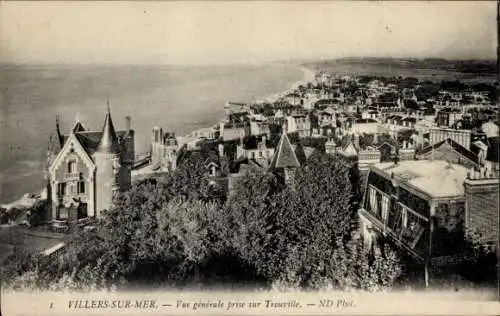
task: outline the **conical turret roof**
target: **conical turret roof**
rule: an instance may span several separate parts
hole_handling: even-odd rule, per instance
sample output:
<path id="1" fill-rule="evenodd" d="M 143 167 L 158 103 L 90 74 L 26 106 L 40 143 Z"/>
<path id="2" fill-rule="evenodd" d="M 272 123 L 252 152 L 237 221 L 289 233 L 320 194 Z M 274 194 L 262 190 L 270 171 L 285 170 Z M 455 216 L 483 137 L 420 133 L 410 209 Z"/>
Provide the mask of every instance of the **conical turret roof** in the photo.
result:
<path id="1" fill-rule="evenodd" d="M 103 129 L 102 136 L 100 140 L 96 151 L 102 153 L 119 153 L 119 144 L 118 140 L 112 120 L 109 108 L 108 109 L 106 115 Z"/>
<path id="2" fill-rule="evenodd" d="M 283 132 L 271 162 L 270 169 L 295 167 L 296 168 L 301 166 L 295 152 L 292 148 L 291 144 L 286 132 Z"/>

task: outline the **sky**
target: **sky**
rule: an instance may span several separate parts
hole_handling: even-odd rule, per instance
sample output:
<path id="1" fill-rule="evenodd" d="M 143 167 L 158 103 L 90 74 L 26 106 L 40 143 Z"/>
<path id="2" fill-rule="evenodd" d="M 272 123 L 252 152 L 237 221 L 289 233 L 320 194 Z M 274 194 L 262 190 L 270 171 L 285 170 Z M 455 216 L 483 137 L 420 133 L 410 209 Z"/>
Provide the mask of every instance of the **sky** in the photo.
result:
<path id="1" fill-rule="evenodd" d="M 14 2 L 3 2 L 0 8 L 0 63 L 112 63 L 135 64 L 203 64 L 246 63 L 281 60 L 351 57 L 396 57 L 464 59 L 494 59 L 496 54 L 496 1 L 427 2 L 389 1 L 385 2 L 301 1 L 233 1 L 183 2 L 175 1 L 153 2 L 134 1 L 128 2 L 63 2 Z"/>

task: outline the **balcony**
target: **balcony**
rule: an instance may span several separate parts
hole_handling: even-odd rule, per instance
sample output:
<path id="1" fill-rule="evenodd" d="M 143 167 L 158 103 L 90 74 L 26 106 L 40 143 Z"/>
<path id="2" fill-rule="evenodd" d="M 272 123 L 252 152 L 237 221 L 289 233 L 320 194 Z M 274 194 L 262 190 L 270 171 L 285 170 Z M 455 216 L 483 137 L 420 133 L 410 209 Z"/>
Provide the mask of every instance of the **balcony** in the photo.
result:
<path id="1" fill-rule="evenodd" d="M 398 224 L 394 224 L 397 216 L 393 209 L 389 210 L 388 218 L 385 222 L 381 217 L 381 216 L 374 213 L 363 208 L 358 210 L 359 215 L 367 219 L 372 224 L 372 228 L 378 231 L 383 235 L 389 238 L 405 249 L 418 259 L 423 259 L 423 256 L 416 251 L 415 247 L 421 238 L 425 230 L 425 226 L 416 227 L 411 230 L 408 228 L 402 227 L 401 222 Z M 391 226 L 391 216 L 393 220 Z"/>

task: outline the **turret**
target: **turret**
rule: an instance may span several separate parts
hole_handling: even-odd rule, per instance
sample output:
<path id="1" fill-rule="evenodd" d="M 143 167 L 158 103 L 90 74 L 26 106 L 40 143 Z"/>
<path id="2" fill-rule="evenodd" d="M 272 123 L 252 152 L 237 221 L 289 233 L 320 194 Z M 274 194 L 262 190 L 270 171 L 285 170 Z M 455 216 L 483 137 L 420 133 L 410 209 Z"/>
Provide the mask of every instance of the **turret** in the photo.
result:
<path id="1" fill-rule="evenodd" d="M 286 184 L 287 184 L 293 187 L 295 174 L 296 169 L 300 167 L 300 163 L 296 155 L 294 150 L 293 150 L 285 128 L 285 130 L 282 134 L 270 165 L 270 170 L 282 176 Z"/>
<path id="2" fill-rule="evenodd" d="M 109 106 L 106 115 L 101 138 L 99 144 L 97 148 L 97 152 L 107 154 L 116 154 L 120 152 L 120 149 L 118 140 L 113 123 L 111 117 Z"/>
<path id="3" fill-rule="evenodd" d="M 103 128 L 102 135 L 96 150 L 93 155 L 96 167 L 95 182 L 97 192 L 101 193 L 97 195 L 96 206 L 97 216 L 99 216 L 100 212 L 111 207 L 113 200 L 113 196 L 117 193 L 120 188 L 121 157 L 120 156 L 120 146 L 111 117 L 111 115 L 108 107 Z"/>

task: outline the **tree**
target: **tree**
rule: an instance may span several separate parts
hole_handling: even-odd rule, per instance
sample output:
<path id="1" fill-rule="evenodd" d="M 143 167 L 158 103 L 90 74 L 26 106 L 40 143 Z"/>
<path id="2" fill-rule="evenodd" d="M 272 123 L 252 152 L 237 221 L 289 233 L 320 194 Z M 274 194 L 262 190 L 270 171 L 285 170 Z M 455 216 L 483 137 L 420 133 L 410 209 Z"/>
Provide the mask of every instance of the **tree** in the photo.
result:
<path id="1" fill-rule="evenodd" d="M 401 274 L 402 268 L 401 263 L 395 251 L 386 244 L 383 248 L 383 252 L 377 251 L 372 254 L 364 249 L 361 241 L 351 240 L 347 242 L 337 238 L 335 250 L 332 256 L 326 258 L 322 269 L 317 269 L 311 283 L 312 287 L 318 289 L 326 289 L 330 288 L 345 290 L 359 289 L 369 291 L 375 291 L 390 288 L 396 280 Z"/>
<path id="2" fill-rule="evenodd" d="M 333 255 L 336 238 L 346 238 L 352 229 L 353 215 L 349 205 L 351 186 L 350 188 L 348 165 L 337 157 L 317 153 L 310 156 L 308 161 L 297 172 L 294 186 L 281 188 L 275 185 L 275 179 L 264 173 L 247 175 L 239 182 L 232 197 L 227 202 L 225 214 L 230 224 L 231 244 L 248 264 L 252 264 L 258 273 L 262 275 L 270 282 L 283 279 L 304 286 L 310 283 L 315 270 L 319 268 L 324 258 Z"/>
<path id="3" fill-rule="evenodd" d="M 222 238 L 229 240 L 229 247 L 235 251 L 238 256 L 248 263 L 253 266 L 258 273 L 263 273 L 267 262 L 264 255 L 269 246 L 269 241 L 274 230 L 276 204 L 275 195 L 279 188 L 278 180 L 271 174 L 263 172 L 250 172 L 239 178 L 235 185 L 234 192 L 229 198 L 223 210 L 223 216 L 227 222 L 227 230 L 222 232 Z"/>
<path id="4" fill-rule="evenodd" d="M 163 286 L 229 280 L 233 284 L 237 282 L 263 280 L 270 284 L 282 284 L 303 287 L 321 288 L 327 284 L 339 288 L 376 289 L 390 285 L 398 274 L 397 260 L 389 250 L 373 256 L 363 251 L 360 245 L 349 242 L 354 225 L 354 215 L 349 205 L 351 190 L 349 178 L 349 164 L 338 156 L 332 156 L 314 152 L 297 171 L 293 186 L 282 186 L 272 173 L 253 171 L 239 178 L 234 191 L 223 205 L 198 191 L 192 196 L 187 189 L 198 190 L 191 181 L 203 185 L 203 180 L 194 177 L 196 170 L 184 170 L 163 183 L 138 185 L 118 195 L 112 208 L 102 213 L 103 217 L 96 222 L 94 230 L 77 229 L 66 240 L 66 252 L 56 260 L 46 257 L 17 252 L 9 260 L 7 273 L 1 272 L 12 286 L 23 288 L 92 290 L 136 285 Z M 24 261 L 24 266 L 15 264 Z"/>
<path id="5" fill-rule="evenodd" d="M 335 156 L 316 154 L 311 156 L 304 166 L 297 173 L 294 187 L 282 191 L 276 196 L 277 210 L 276 229 L 273 241 L 274 252 L 269 265 L 269 273 L 274 279 L 283 277 L 283 275 L 295 275 L 300 278 L 301 285 L 307 285 L 310 281 L 315 270 L 320 267 L 322 258 L 332 255 L 335 245 L 335 237 L 344 238 L 350 234 L 353 222 L 353 215 L 349 203 L 351 190 L 347 163 Z"/>
<path id="6" fill-rule="evenodd" d="M 204 162 L 203 156 L 199 153 L 186 152 L 178 167 L 170 174 L 166 175 L 160 183 L 161 183 L 166 191 L 167 198 L 172 198 L 176 196 L 195 200 L 198 199 L 205 201 L 220 201 L 224 199 L 224 194 L 221 189 L 210 184 L 210 180 Z"/>

